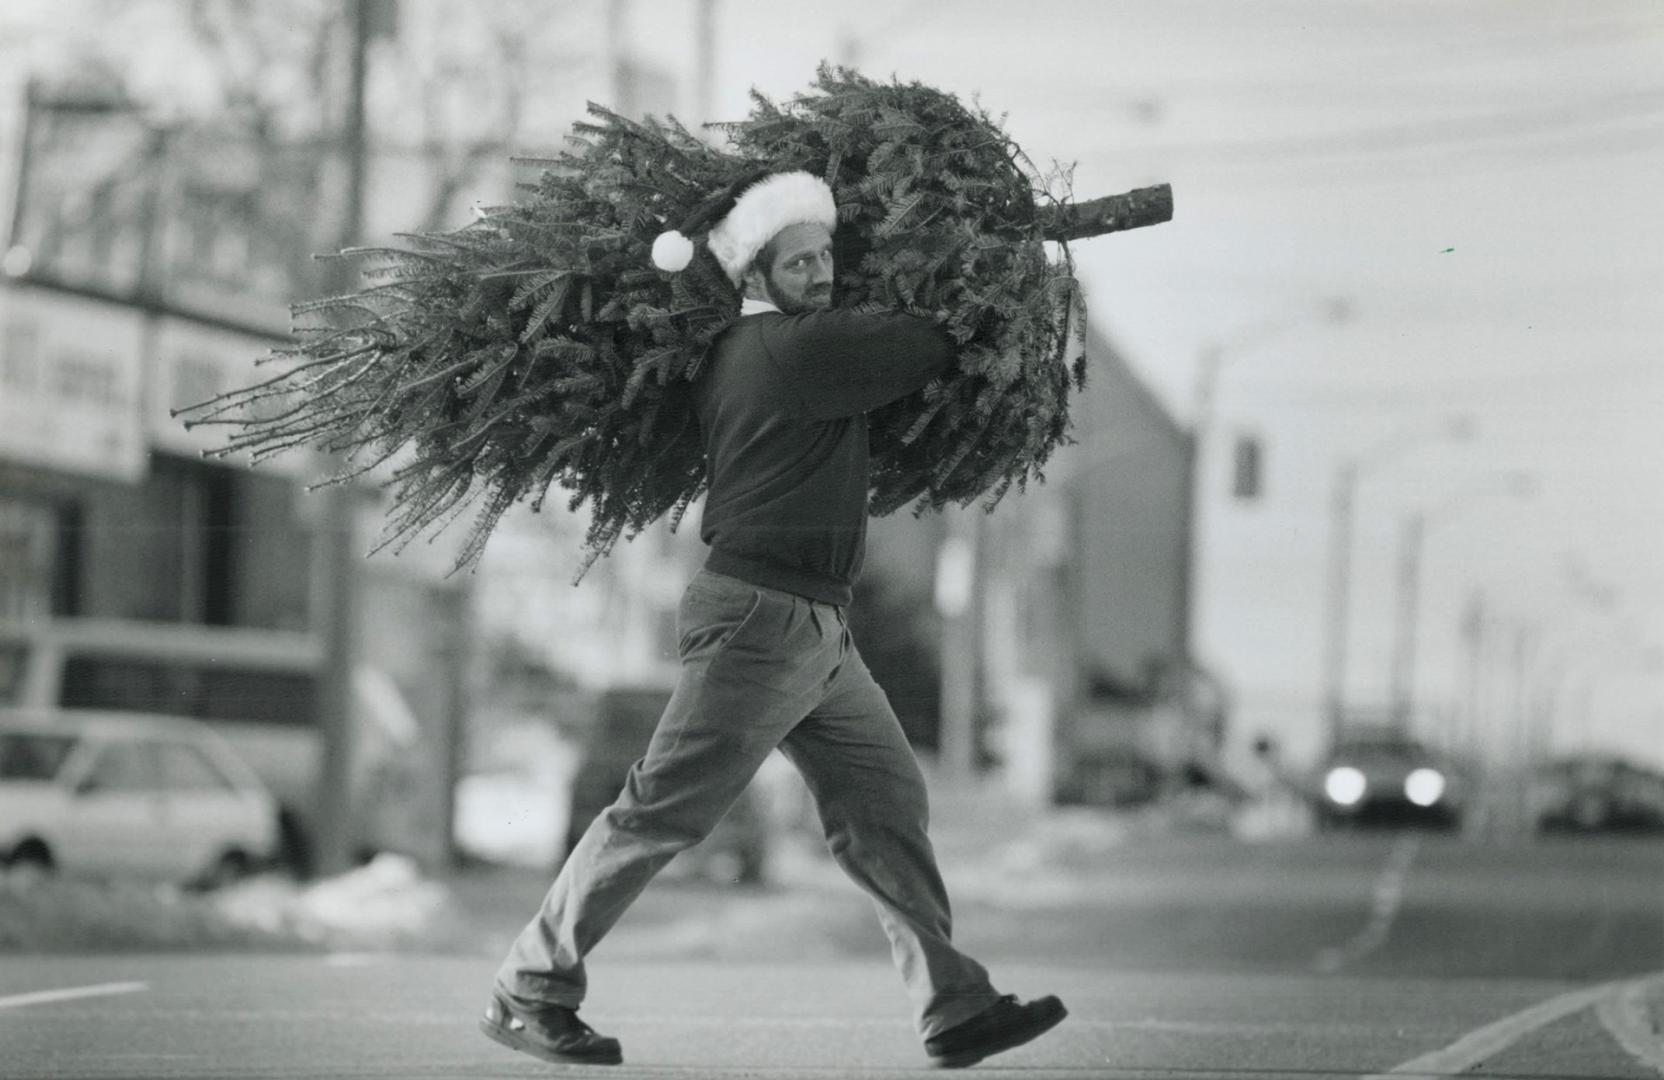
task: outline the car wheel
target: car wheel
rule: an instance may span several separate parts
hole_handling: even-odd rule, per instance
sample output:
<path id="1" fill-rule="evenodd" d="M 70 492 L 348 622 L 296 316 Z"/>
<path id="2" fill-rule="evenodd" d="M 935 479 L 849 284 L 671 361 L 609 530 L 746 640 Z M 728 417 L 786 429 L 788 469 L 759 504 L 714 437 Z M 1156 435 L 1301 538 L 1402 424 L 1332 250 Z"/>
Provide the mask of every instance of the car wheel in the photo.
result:
<path id="1" fill-rule="evenodd" d="M 1569 817 L 1576 828 L 1583 831 L 1599 831 L 1609 826 L 1610 810 L 1605 801 L 1597 795 L 1585 792 L 1577 797 L 1570 808 Z"/>
<path id="2" fill-rule="evenodd" d="M 31 840 L 21 844 L 4 864 L 5 876 L 8 885 L 14 888 L 30 888 L 54 875 L 56 868 L 50 851 L 42 842 Z"/>
<path id="3" fill-rule="evenodd" d="M 767 861 L 766 848 L 761 844 L 742 847 L 738 854 L 738 872 L 735 880 L 742 885 L 755 886 L 765 883 L 767 876 Z"/>
<path id="4" fill-rule="evenodd" d="M 192 883 L 193 887 L 202 891 L 211 891 L 231 885 L 249 876 L 252 870 L 252 860 L 241 850 L 232 850 L 224 853 L 215 861 L 213 865 Z"/>
<path id="5" fill-rule="evenodd" d="M 314 866 L 311 838 L 299 815 L 287 807 L 280 809 L 278 819 L 279 829 L 280 861 L 290 874 L 298 880 L 305 880 L 311 876 Z"/>

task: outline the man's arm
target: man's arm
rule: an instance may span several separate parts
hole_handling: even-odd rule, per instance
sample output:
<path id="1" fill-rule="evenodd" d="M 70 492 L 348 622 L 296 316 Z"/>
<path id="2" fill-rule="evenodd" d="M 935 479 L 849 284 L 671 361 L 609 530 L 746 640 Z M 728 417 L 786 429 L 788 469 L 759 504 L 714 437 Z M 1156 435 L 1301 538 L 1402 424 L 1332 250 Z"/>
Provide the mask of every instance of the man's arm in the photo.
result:
<path id="1" fill-rule="evenodd" d="M 945 371 L 954 351 L 951 340 L 928 319 L 897 313 L 861 313 L 831 308 L 772 320 L 762 330 L 764 343 L 774 360 L 785 369 L 809 417 L 819 420 L 855 416 L 914 392 Z"/>

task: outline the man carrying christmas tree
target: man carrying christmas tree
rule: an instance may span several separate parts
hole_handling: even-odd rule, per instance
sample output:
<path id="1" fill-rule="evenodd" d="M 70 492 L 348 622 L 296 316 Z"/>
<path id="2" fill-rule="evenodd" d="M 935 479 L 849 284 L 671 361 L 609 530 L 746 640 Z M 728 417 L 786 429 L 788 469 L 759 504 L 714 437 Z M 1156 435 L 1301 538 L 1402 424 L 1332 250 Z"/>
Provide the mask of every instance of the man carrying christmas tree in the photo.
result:
<path id="1" fill-rule="evenodd" d="M 507 1046 L 555 1063 L 619 1063 L 620 1043 L 593 1031 L 576 1014 L 586 990 L 584 958 L 670 858 L 706 837 L 776 747 L 798 768 L 815 800 L 835 861 L 875 899 L 928 1053 L 938 1066 L 961 1067 L 1030 1041 L 1063 1020 L 1067 1010 L 1055 996 L 1024 1003 L 995 991 L 984 968 L 952 945 L 949 904 L 926 831 L 928 811 L 925 782 L 890 705 L 854 647 L 844 615 L 864 556 L 870 470 L 866 413 L 914 392 L 947 370 L 953 343 L 927 319 L 832 309 L 834 201 L 830 187 L 807 172 L 776 173 L 744 189 L 707 237 L 710 252 L 746 298 L 743 316 L 717 340 L 694 389 L 710 484 L 701 529 L 711 554 L 685 591 L 677 618 L 682 675 L 643 759 L 634 766 L 617 801 L 598 816 L 568 857 L 538 913 L 509 949 L 481 1025 L 486 1034 Z M 674 233 L 666 247 L 687 245 Z"/>

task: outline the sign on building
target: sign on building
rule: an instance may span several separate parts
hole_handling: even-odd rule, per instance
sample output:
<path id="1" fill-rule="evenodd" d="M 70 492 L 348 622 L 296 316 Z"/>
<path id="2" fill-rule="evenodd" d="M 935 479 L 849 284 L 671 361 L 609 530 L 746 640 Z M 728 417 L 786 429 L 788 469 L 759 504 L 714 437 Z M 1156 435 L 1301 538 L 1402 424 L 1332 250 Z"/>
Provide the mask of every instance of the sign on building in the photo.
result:
<path id="1" fill-rule="evenodd" d="M 141 416 L 145 317 L 132 307 L 43 290 L 13 288 L 0 290 L 0 460 L 132 483 L 144 478 L 148 459 Z"/>
<path id="2" fill-rule="evenodd" d="M 9 273 L 80 292 L 282 333 L 288 329 L 288 303 L 322 292 L 325 270 L 310 255 L 332 249 L 339 232 L 340 200 L 329 198 L 332 148 L 310 143 L 279 143 L 216 130 L 162 126 L 124 103 L 57 99 L 29 93 L 8 253 Z"/>

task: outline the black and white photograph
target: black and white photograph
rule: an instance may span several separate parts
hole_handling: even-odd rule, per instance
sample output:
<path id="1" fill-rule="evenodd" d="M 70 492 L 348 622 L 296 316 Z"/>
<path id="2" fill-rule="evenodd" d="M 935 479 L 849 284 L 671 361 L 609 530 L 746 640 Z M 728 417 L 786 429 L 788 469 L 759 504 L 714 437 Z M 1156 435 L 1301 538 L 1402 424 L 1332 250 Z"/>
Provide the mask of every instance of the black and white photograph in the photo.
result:
<path id="1" fill-rule="evenodd" d="M 712 1080 L 926 1076 L 947 1068 L 1029 1080 L 1642 1080 L 1664 1076 L 1664 6 L 1640 0 L 6 0 L 0 7 L 0 1080 L 452 1080 L 608 1076 Z"/>

